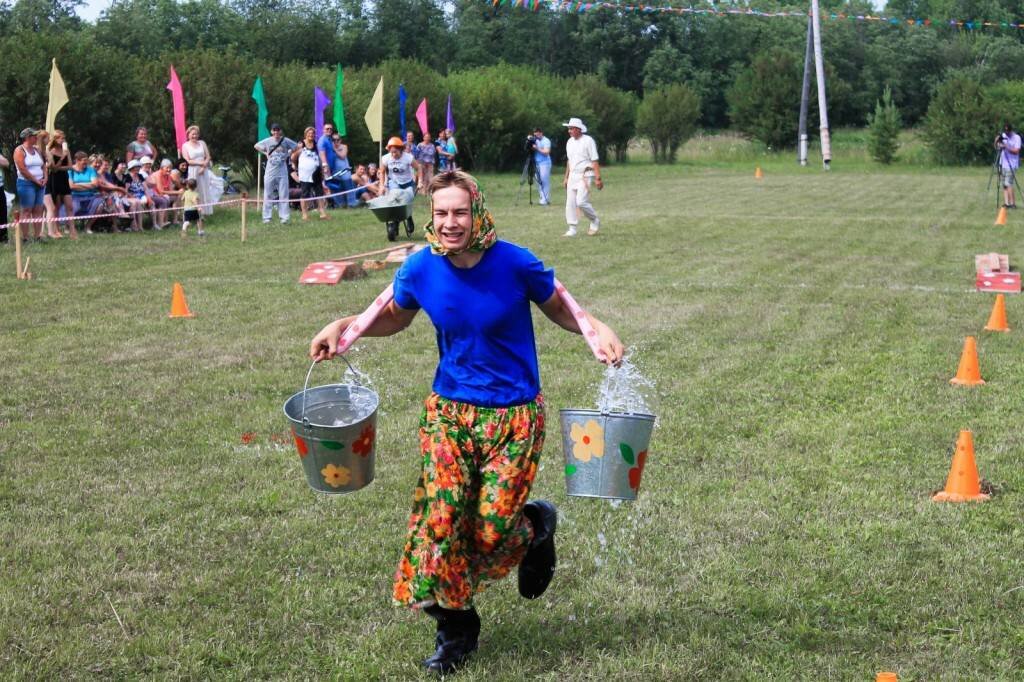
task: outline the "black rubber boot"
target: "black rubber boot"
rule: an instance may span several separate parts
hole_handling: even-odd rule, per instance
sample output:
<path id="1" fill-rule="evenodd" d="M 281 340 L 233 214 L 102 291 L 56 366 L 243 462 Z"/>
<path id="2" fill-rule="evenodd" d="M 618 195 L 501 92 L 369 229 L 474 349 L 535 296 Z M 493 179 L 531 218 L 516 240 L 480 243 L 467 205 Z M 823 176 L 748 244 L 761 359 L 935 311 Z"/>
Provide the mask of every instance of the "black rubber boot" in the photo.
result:
<path id="1" fill-rule="evenodd" d="M 434 654 L 423 662 L 424 667 L 429 671 L 442 675 L 453 673 L 463 665 L 477 648 L 481 622 L 475 609 L 461 610 L 445 609 L 433 604 L 423 610 L 437 621 L 436 650 Z"/>
<path id="2" fill-rule="evenodd" d="M 545 592 L 554 574 L 556 563 L 554 536 L 557 524 L 557 509 L 552 503 L 543 500 L 529 501 L 524 508 L 524 513 L 534 528 L 534 538 L 518 569 L 518 586 L 521 596 L 528 599 L 535 599 Z"/>

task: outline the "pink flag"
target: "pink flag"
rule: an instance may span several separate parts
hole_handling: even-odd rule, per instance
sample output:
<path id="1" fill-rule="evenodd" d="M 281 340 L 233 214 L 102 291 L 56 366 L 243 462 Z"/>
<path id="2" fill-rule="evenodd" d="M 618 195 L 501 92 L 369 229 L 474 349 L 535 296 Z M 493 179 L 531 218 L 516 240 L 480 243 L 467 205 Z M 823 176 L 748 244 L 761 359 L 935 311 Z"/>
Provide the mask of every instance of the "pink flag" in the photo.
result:
<path id="1" fill-rule="evenodd" d="M 427 101 L 425 97 L 418 106 L 415 115 L 420 128 L 421 128 L 421 134 L 425 134 L 429 131 L 428 124 Z"/>
<path id="2" fill-rule="evenodd" d="M 186 140 L 185 109 L 184 97 L 182 87 L 179 79 L 172 65 L 170 67 L 170 81 L 165 89 L 171 91 L 173 108 L 173 117 L 175 130 L 176 144 L 179 152 Z"/>

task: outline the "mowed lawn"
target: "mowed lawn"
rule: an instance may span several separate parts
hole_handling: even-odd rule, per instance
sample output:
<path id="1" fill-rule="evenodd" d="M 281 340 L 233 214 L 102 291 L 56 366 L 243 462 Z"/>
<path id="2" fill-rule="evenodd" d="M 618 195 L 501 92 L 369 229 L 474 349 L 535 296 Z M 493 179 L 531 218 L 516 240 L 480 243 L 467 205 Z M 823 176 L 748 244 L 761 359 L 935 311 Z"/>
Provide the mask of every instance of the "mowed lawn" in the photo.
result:
<path id="1" fill-rule="evenodd" d="M 538 346 L 549 417 L 548 441 L 534 493 L 559 505 L 559 571 L 547 595 L 532 603 L 518 598 L 514 576 L 485 590 L 476 601 L 484 622 L 480 651 L 460 678 L 470 680 L 869 680 L 880 670 L 898 671 L 902 680 L 1018 679 L 1024 666 L 1024 533 L 1021 522 L 1024 388 L 1024 303 L 1008 298 L 1011 334 L 983 333 L 993 297 L 973 292 L 974 254 L 998 250 L 1020 265 L 1024 212 L 1011 212 L 1008 227 L 994 227 L 994 191 L 985 192 L 987 169 L 881 170 L 865 164 L 799 169 L 788 157 L 764 161 L 765 179 L 755 182 L 753 162 L 662 167 L 638 163 L 606 168 L 607 189 L 594 195 L 604 223 L 600 236 L 563 239 L 562 189 L 549 209 L 516 202 L 518 175 L 483 176 L 500 235 L 535 250 L 586 308 L 615 327 L 657 389 L 657 426 L 637 503 L 566 497 L 557 409 L 594 406 L 602 371 L 581 341 L 537 316 Z M 433 650 L 432 622 L 390 605 L 390 588 L 418 470 L 416 426 L 437 358 L 432 329 L 423 315 L 399 337 L 361 340 L 350 356 L 381 393 L 376 482 L 351 496 L 327 497 L 308 490 L 280 407 L 303 384 L 309 338 L 332 317 L 359 311 L 391 279 L 392 269 L 332 287 L 296 283 L 306 263 L 386 246 L 383 227 L 368 211 L 337 211 L 328 221 L 252 227 L 248 242 L 238 241 L 238 216 L 225 211 L 209 224 L 206 241 L 169 232 L 90 237 L 28 247 L 36 280 L 14 280 L 12 247 L 3 247 L 0 286 L 0 676 L 8 678 L 418 679 L 418 662 Z M 945 481 L 958 431 L 973 429 L 980 472 L 997 494 L 985 505 L 940 505 L 929 498 Z M 983 388 L 950 387 L 966 335 L 978 335 Z M 168 319 L 171 285 L 182 282 L 195 319 Z M 342 365 L 316 368 L 313 382 L 336 381 Z"/>

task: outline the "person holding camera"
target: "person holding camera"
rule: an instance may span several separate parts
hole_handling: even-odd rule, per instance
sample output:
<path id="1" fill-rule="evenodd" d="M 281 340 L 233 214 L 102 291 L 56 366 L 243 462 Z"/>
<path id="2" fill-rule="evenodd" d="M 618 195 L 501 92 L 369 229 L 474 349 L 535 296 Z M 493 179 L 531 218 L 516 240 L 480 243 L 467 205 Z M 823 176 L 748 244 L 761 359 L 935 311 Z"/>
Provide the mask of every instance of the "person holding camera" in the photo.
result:
<path id="1" fill-rule="evenodd" d="M 534 159 L 535 170 L 540 197 L 539 204 L 543 206 L 549 205 L 550 201 L 551 143 L 539 126 L 534 129 L 533 133 L 528 139 Z"/>
<path id="2" fill-rule="evenodd" d="M 998 161 L 1000 180 L 1003 190 L 1004 200 L 1003 207 L 1011 209 L 1016 209 L 1014 188 L 1015 182 L 1015 173 L 1019 166 L 1021 143 L 1021 138 L 1012 128 L 1008 121 L 1004 126 L 1003 132 L 995 140 L 995 148 L 999 150 Z"/>

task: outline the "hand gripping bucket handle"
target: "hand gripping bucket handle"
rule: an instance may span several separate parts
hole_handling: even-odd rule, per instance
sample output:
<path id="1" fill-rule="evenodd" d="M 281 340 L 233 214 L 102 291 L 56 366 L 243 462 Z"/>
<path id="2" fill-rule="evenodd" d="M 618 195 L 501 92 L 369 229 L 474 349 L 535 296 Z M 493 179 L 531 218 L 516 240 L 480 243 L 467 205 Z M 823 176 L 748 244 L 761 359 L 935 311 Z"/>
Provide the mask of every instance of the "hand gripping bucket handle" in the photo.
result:
<path id="1" fill-rule="evenodd" d="M 284 404 L 284 412 L 289 421 L 297 450 L 309 486 L 316 491 L 331 494 L 342 494 L 361 489 L 373 481 L 375 472 L 376 421 L 379 399 L 375 392 L 360 383 L 340 383 L 308 387 L 315 361 L 307 373 L 303 390 L 291 396 Z M 353 373 L 358 377 L 358 373 L 348 360 L 342 356 Z"/>

